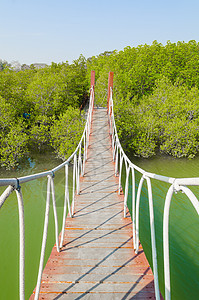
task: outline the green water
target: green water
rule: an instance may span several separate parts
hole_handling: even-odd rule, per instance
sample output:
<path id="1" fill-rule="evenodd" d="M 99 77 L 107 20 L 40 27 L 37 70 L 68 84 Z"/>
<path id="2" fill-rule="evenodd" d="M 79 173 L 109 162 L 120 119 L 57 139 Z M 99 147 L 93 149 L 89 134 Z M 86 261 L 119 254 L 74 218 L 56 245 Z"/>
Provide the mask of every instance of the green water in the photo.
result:
<path id="1" fill-rule="evenodd" d="M 46 177 L 34 181 L 22 184 L 22 192 L 24 201 L 25 223 L 25 296 L 28 300 L 36 284 L 40 256 L 44 221 L 47 181 Z M 14 191 L 11 196 L 6 201 L 0 211 L 0 295 L 0 299 L 19 299 L 19 233 L 18 210 L 17 199 Z M 58 165 L 61 161 L 54 159 L 54 155 L 48 154 L 42 154 L 36 156 L 31 160 L 21 165 L 21 167 L 17 170 L 6 172 L 2 170 L 0 172 L 0 178 L 11 177 L 18 177 L 43 171 L 48 170 Z M 57 172 L 54 179 L 55 183 L 56 203 L 59 222 L 59 232 L 61 229 L 61 223 L 63 210 L 64 192 L 64 168 Z M 46 262 L 50 254 L 55 241 L 53 211 L 52 204 L 51 202 L 50 211 L 50 218 L 46 251 L 45 262 Z M 1 192 L 6 188 L 1 188 L 0 191 Z M 71 185 L 71 177 L 70 179 L 70 187 Z"/>
<path id="2" fill-rule="evenodd" d="M 199 275 L 199 218 L 189 201 L 181 192 L 173 197 L 171 205 L 170 226 L 170 252 L 171 274 L 171 283 L 172 299 L 198 299 L 199 291 L 199 285 L 198 281 Z M 44 221 L 47 179 L 43 178 L 28 183 L 22 184 L 22 191 L 24 200 L 25 218 L 25 245 L 26 249 L 25 284 L 25 290 L 26 300 L 30 296 L 36 284 L 37 275 L 39 263 Z M 18 299 L 19 291 L 18 292 L 19 281 L 18 277 L 19 271 L 19 265 L 18 261 L 19 253 L 19 236 L 18 211 L 16 195 L 14 193 L 7 199 L 0 212 L 0 299 Z M 178 160 L 167 157 L 157 157 L 152 159 L 132 159 L 136 164 L 147 171 L 163 175 L 174 177 L 199 177 L 199 158 L 192 160 Z M 169 185 L 158 181 L 152 180 L 157 251 L 160 288 L 164 296 L 164 279 L 163 258 L 162 229 L 164 204 L 165 198 Z M 7 172 L 0 170 L 0 178 L 21 176 L 51 169 L 60 163 L 53 155 L 46 154 L 44 155 L 38 155 L 33 159 L 25 163 L 16 171 L 11 171 Z M 141 194 L 140 233 L 140 239 L 149 262 L 151 262 L 151 255 L 148 205 L 146 183 Z M 56 173 L 55 179 L 55 185 L 56 199 L 59 222 L 59 231 L 61 228 L 61 220 L 63 211 L 64 189 L 64 168 Z M 49 257 L 52 248 L 55 242 L 54 231 L 53 210 L 51 204 L 50 213 L 50 222 L 49 227 L 45 261 Z M 131 210 L 131 186 L 129 190 L 128 205 Z M 191 188 L 197 197 L 199 197 L 199 187 Z M 136 187 L 138 187 L 140 176 L 136 171 Z M 71 176 L 69 183 L 72 186 Z M 125 173 L 122 180 L 125 181 Z M 5 189 L 1 188 L 1 192 Z"/>
<path id="3" fill-rule="evenodd" d="M 180 192 L 174 195 L 172 199 L 170 211 L 169 233 L 170 243 L 170 259 L 171 281 L 171 287 L 172 299 L 186 300 L 195 299 L 199 299 L 199 283 L 198 281 L 199 275 L 199 217 L 191 203 L 185 195 Z M 133 158 L 132 161 L 146 171 L 171 177 L 199 177 L 199 158 L 195 158 L 194 160 L 176 159 L 168 157 L 158 157 L 150 159 L 141 159 Z M 154 206 L 154 212 L 158 266 L 160 289 L 164 297 L 164 277 L 163 254 L 163 212 L 165 199 L 169 184 L 163 183 L 156 180 L 152 180 L 152 186 Z M 141 195 L 140 226 L 140 240 L 147 257 L 152 266 L 149 216 L 147 187 L 145 182 Z M 189 187 L 199 200 L 199 187 Z M 141 177 L 137 171 L 135 174 L 136 180 L 136 190 L 138 187 L 139 181 Z M 131 210 L 131 188 L 130 188 L 128 200 L 128 205 Z"/>

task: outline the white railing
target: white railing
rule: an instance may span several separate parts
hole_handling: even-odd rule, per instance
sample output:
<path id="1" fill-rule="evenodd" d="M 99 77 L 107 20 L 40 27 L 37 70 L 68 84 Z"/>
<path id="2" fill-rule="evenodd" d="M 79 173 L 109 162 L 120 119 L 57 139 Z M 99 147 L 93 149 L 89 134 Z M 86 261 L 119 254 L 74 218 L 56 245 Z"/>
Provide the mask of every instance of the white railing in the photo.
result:
<path id="1" fill-rule="evenodd" d="M 19 229 L 20 233 L 19 238 L 20 242 L 19 269 L 19 286 L 20 300 L 25 300 L 25 236 L 24 213 L 24 208 L 21 184 L 30 181 L 43 177 L 47 177 L 47 193 L 44 226 L 42 243 L 38 275 L 35 295 L 35 299 L 39 299 L 39 294 L 44 261 L 45 251 L 48 229 L 50 198 L 52 194 L 52 198 L 53 208 L 54 214 L 56 247 L 58 252 L 59 252 L 63 245 L 67 206 L 69 214 L 72 217 L 74 213 L 75 197 L 75 190 L 79 195 L 80 189 L 80 176 L 84 176 L 85 167 L 85 163 L 87 159 L 87 151 L 89 143 L 89 138 L 91 127 L 93 107 L 94 105 L 94 87 L 92 86 L 90 90 L 90 95 L 89 108 L 87 114 L 87 118 L 84 130 L 80 141 L 76 149 L 70 157 L 64 162 L 53 169 L 45 172 L 40 173 L 17 178 L 12 178 L 0 179 L 0 186 L 8 186 L 0 197 L 0 209 L 11 193 L 15 190 L 16 192 L 18 202 L 19 222 Z M 58 220 L 56 206 L 54 184 L 54 177 L 56 172 L 65 166 L 65 194 L 63 216 L 60 245 L 59 243 Z M 73 162 L 73 184 L 72 203 L 70 207 L 68 180 L 68 165 Z"/>
<path id="2" fill-rule="evenodd" d="M 145 179 L 147 183 L 149 206 L 150 225 L 151 235 L 152 259 L 153 264 L 154 282 L 156 299 L 160 299 L 158 275 L 158 269 L 156 248 L 156 244 L 154 220 L 153 195 L 152 194 L 151 179 L 155 179 L 161 181 L 171 184 L 168 190 L 165 201 L 163 221 L 163 238 L 164 260 L 165 293 L 165 299 L 167 300 L 171 299 L 170 278 L 169 246 L 169 216 L 171 199 L 174 191 L 177 192 L 181 191 L 185 193 L 191 202 L 198 214 L 199 214 L 199 201 L 190 189 L 185 186 L 199 186 L 199 178 L 174 178 L 168 177 L 146 172 L 131 162 L 125 153 L 120 143 L 117 132 L 114 116 L 113 103 L 112 90 L 110 87 L 110 95 L 108 111 L 108 118 L 110 129 L 110 134 L 112 141 L 113 159 L 115 162 L 115 175 L 119 175 L 119 185 L 118 190 L 120 194 L 122 188 L 121 183 L 122 166 L 125 165 L 126 173 L 126 178 L 124 196 L 124 218 L 126 215 L 128 192 L 129 179 L 130 171 L 132 174 L 132 211 L 133 233 L 133 240 L 135 253 L 138 253 L 139 249 L 139 211 L 141 191 Z M 137 191 L 137 196 L 135 200 L 135 169 L 142 174 Z"/>

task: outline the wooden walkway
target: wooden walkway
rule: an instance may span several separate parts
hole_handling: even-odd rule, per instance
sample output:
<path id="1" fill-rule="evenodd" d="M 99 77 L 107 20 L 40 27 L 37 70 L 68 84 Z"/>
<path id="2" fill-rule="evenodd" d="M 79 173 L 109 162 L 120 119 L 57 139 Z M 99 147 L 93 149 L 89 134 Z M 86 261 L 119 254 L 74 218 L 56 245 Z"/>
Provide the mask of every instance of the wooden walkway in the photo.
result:
<path id="1" fill-rule="evenodd" d="M 39 299 L 103 299 L 107 300 L 112 299 L 155 299 L 153 277 L 152 272 L 141 247 L 138 256 L 134 254 L 132 239 L 132 221 L 128 211 L 127 218 L 123 219 L 123 195 L 118 196 L 117 192 L 118 182 L 118 178 L 114 176 L 114 164 L 112 160 L 111 142 L 108 132 L 107 114 L 105 109 L 94 109 L 92 130 L 88 155 L 88 159 L 86 163 L 85 175 L 81 180 L 80 186 L 81 194 L 76 196 L 75 213 L 74 218 L 67 218 L 66 223 L 66 230 L 63 249 L 59 254 L 54 247 L 43 274 L 40 295 Z M 33 299 L 34 295 L 30 297 Z"/>

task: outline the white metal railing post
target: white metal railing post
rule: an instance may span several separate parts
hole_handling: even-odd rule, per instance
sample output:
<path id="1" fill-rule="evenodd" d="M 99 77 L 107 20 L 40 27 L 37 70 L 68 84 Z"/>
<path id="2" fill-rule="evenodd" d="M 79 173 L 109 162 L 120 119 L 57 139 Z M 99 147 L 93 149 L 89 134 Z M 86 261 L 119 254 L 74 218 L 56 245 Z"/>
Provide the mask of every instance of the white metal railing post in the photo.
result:
<path id="1" fill-rule="evenodd" d="M 50 191 L 51 179 L 49 175 L 48 174 L 47 191 L 46 206 L 45 215 L 44 226 L 42 243 L 40 260 L 38 276 L 37 281 L 36 289 L 35 294 L 35 298 L 33 299 L 38 300 L 39 298 L 39 294 L 41 283 L 41 281 L 43 269 L 44 260 L 45 252 L 47 238 L 48 226 L 49 218 L 50 200 Z"/>
<path id="2" fill-rule="evenodd" d="M 127 203 L 128 197 L 129 183 L 129 179 L 130 167 L 128 167 L 126 173 L 126 179 L 125 188 L 124 203 L 124 218 L 126 218 Z"/>
<path id="3" fill-rule="evenodd" d="M 69 216 L 72 217 L 70 205 L 69 192 L 68 176 L 68 171 L 69 167 L 67 163 L 65 166 L 65 199 L 67 199 L 68 208 Z"/>
<path id="4" fill-rule="evenodd" d="M 65 193 L 64 204 L 64 208 L 62 224 L 61 237 L 60 244 L 60 248 L 62 248 L 63 244 L 64 235 L 65 229 L 66 213 L 67 209 L 67 203 L 68 205 L 68 210 L 70 218 L 71 216 L 70 202 L 69 197 L 68 180 L 68 164 L 66 164 L 65 167 Z"/>
<path id="5" fill-rule="evenodd" d="M 75 200 L 75 185 L 76 173 L 75 175 L 76 171 L 76 164 L 77 156 L 76 153 L 74 157 L 73 168 L 73 185 L 72 200 L 72 217 L 74 214 L 74 208 L 75 202 L 74 204 Z"/>
<path id="6" fill-rule="evenodd" d="M 164 257 L 164 265 L 165 283 L 165 298 L 166 300 L 170 300 L 170 279 L 169 260 L 169 246 L 168 248 L 169 242 L 169 229 L 168 231 L 169 225 L 169 211 L 171 200 L 174 191 L 174 187 L 175 186 L 171 185 L 167 193 L 165 203 L 163 221 L 163 239 Z"/>
<path id="7" fill-rule="evenodd" d="M 121 151 L 120 152 L 120 160 L 119 175 L 119 179 L 118 194 L 122 193 L 121 192 L 122 187 L 121 183 L 122 169 L 123 159 L 123 155 Z"/>
<path id="8" fill-rule="evenodd" d="M 78 171 L 77 169 L 78 180 L 77 189 L 77 193 L 79 196 L 80 192 L 80 178 L 82 166 L 81 168 L 82 164 L 81 163 L 81 146 L 80 144 L 78 159 L 77 167 Z"/>
<path id="9" fill-rule="evenodd" d="M 54 174 L 53 172 L 53 176 L 50 176 L 51 190 L 52 197 L 53 209 L 54 214 L 55 230 L 55 234 L 56 244 L 57 252 L 59 252 L 60 251 L 59 246 L 59 237 L 58 220 L 57 216 L 56 203 L 55 197 L 54 180 Z"/>
<path id="10" fill-rule="evenodd" d="M 20 245 L 19 266 L 19 286 L 20 300 L 24 300 L 25 298 L 25 232 L 24 213 L 24 208 L 23 199 L 22 195 L 21 188 L 18 183 L 18 186 L 15 191 L 16 191 L 17 198 L 18 202 L 19 222 L 20 241 Z"/>
<path id="11" fill-rule="evenodd" d="M 76 172 L 76 191 L 78 195 L 79 193 L 79 170 L 78 163 L 77 154 L 76 156 L 76 166 L 75 164 Z"/>
<path id="12" fill-rule="evenodd" d="M 87 124 L 87 129 L 88 127 L 87 134 L 87 149 L 89 144 L 90 128 L 90 120 Z M 89 118 L 87 119 L 90 119 L 90 110 L 89 113 Z"/>
<path id="13" fill-rule="evenodd" d="M 82 177 L 84 175 L 83 171 L 84 157 L 84 153 L 82 153 L 82 143 L 81 145 L 80 154 L 80 158 L 81 162 L 80 163 L 81 167 L 80 168 L 80 173 Z"/>
<path id="14" fill-rule="evenodd" d="M 145 178 L 147 182 L 148 192 L 149 207 L 150 221 L 151 240 L 152 252 L 153 269 L 154 277 L 154 282 L 156 299 L 159 300 L 160 300 L 159 284 L 158 277 L 157 257 L 156 244 L 155 233 L 154 214 L 153 204 L 152 191 L 151 183 L 150 178 L 146 176 Z"/>
<path id="15" fill-rule="evenodd" d="M 115 176 L 117 176 L 118 170 L 118 146 L 116 143 L 116 153 L 115 166 Z"/>
<path id="16" fill-rule="evenodd" d="M 83 170 L 82 177 L 85 173 L 85 169 L 86 155 L 86 132 L 85 130 L 84 139 L 84 147 L 83 162 Z"/>
<path id="17" fill-rule="evenodd" d="M 153 206 L 152 191 L 150 179 L 144 174 L 140 180 L 138 188 L 136 204 L 136 220 L 135 224 L 136 228 L 135 233 L 134 233 L 136 241 L 134 246 L 135 250 L 136 255 L 137 254 L 139 250 L 139 214 L 140 200 L 141 192 L 144 180 L 145 178 L 147 182 L 148 193 L 149 205 L 150 225 L 151 237 L 152 257 L 153 263 L 154 281 L 155 289 L 156 299 L 160 299 L 159 285 L 158 278 L 157 259 L 157 258 L 155 235 L 154 217 Z"/>
<path id="18" fill-rule="evenodd" d="M 86 152 L 85 155 L 85 161 L 87 161 L 88 149 L 88 130 L 86 126 L 86 135 L 85 148 Z"/>
<path id="19" fill-rule="evenodd" d="M 136 237 L 135 230 L 135 223 L 136 225 L 135 218 L 136 215 L 135 210 L 135 172 L 133 167 L 131 167 L 132 173 L 132 215 L 133 231 L 133 237 L 134 251 L 135 249 L 135 241 Z"/>
<path id="20" fill-rule="evenodd" d="M 140 180 L 137 193 L 136 206 L 136 215 L 135 224 L 136 222 L 135 231 L 135 246 L 134 244 L 135 253 L 137 254 L 139 250 L 139 209 L 140 201 L 141 191 L 144 180 L 144 176 L 142 176 Z"/>
<path id="21" fill-rule="evenodd" d="M 112 135 L 112 143 L 113 157 L 113 162 L 115 159 L 115 149 L 116 151 L 115 146 L 115 137 L 114 132 L 114 128 L 113 126 Z"/>

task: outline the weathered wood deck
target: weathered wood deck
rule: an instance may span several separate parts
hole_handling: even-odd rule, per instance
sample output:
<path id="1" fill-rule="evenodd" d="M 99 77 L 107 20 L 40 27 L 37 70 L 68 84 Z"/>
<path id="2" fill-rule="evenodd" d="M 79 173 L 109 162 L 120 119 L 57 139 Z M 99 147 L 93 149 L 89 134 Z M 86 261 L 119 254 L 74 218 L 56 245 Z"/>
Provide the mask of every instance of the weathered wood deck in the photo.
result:
<path id="1" fill-rule="evenodd" d="M 137 256 L 135 255 L 132 242 L 132 221 L 128 211 L 127 218 L 123 219 L 123 195 L 117 195 L 118 179 L 114 175 L 114 164 L 112 161 L 112 155 L 110 138 L 108 132 L 107 114 L 105 109 L 94 109 L 92 130 L 88 155 L 88 159 L 86 163 L 85 175 L 81 180 L 80 186 L 81 194 L 76 196 L 75 209 L 75 214 L 73 218 L 67 218 L 66 223 L 66 230 L 63 248 L 59 254 L 54 247 L 43 274 L 40 295 L 40 299 L 141 299 L 155 299 L 153 279 L 152 272 L 141 248 Z M 30 297 L 33 299 L 34 295 Z"/>

